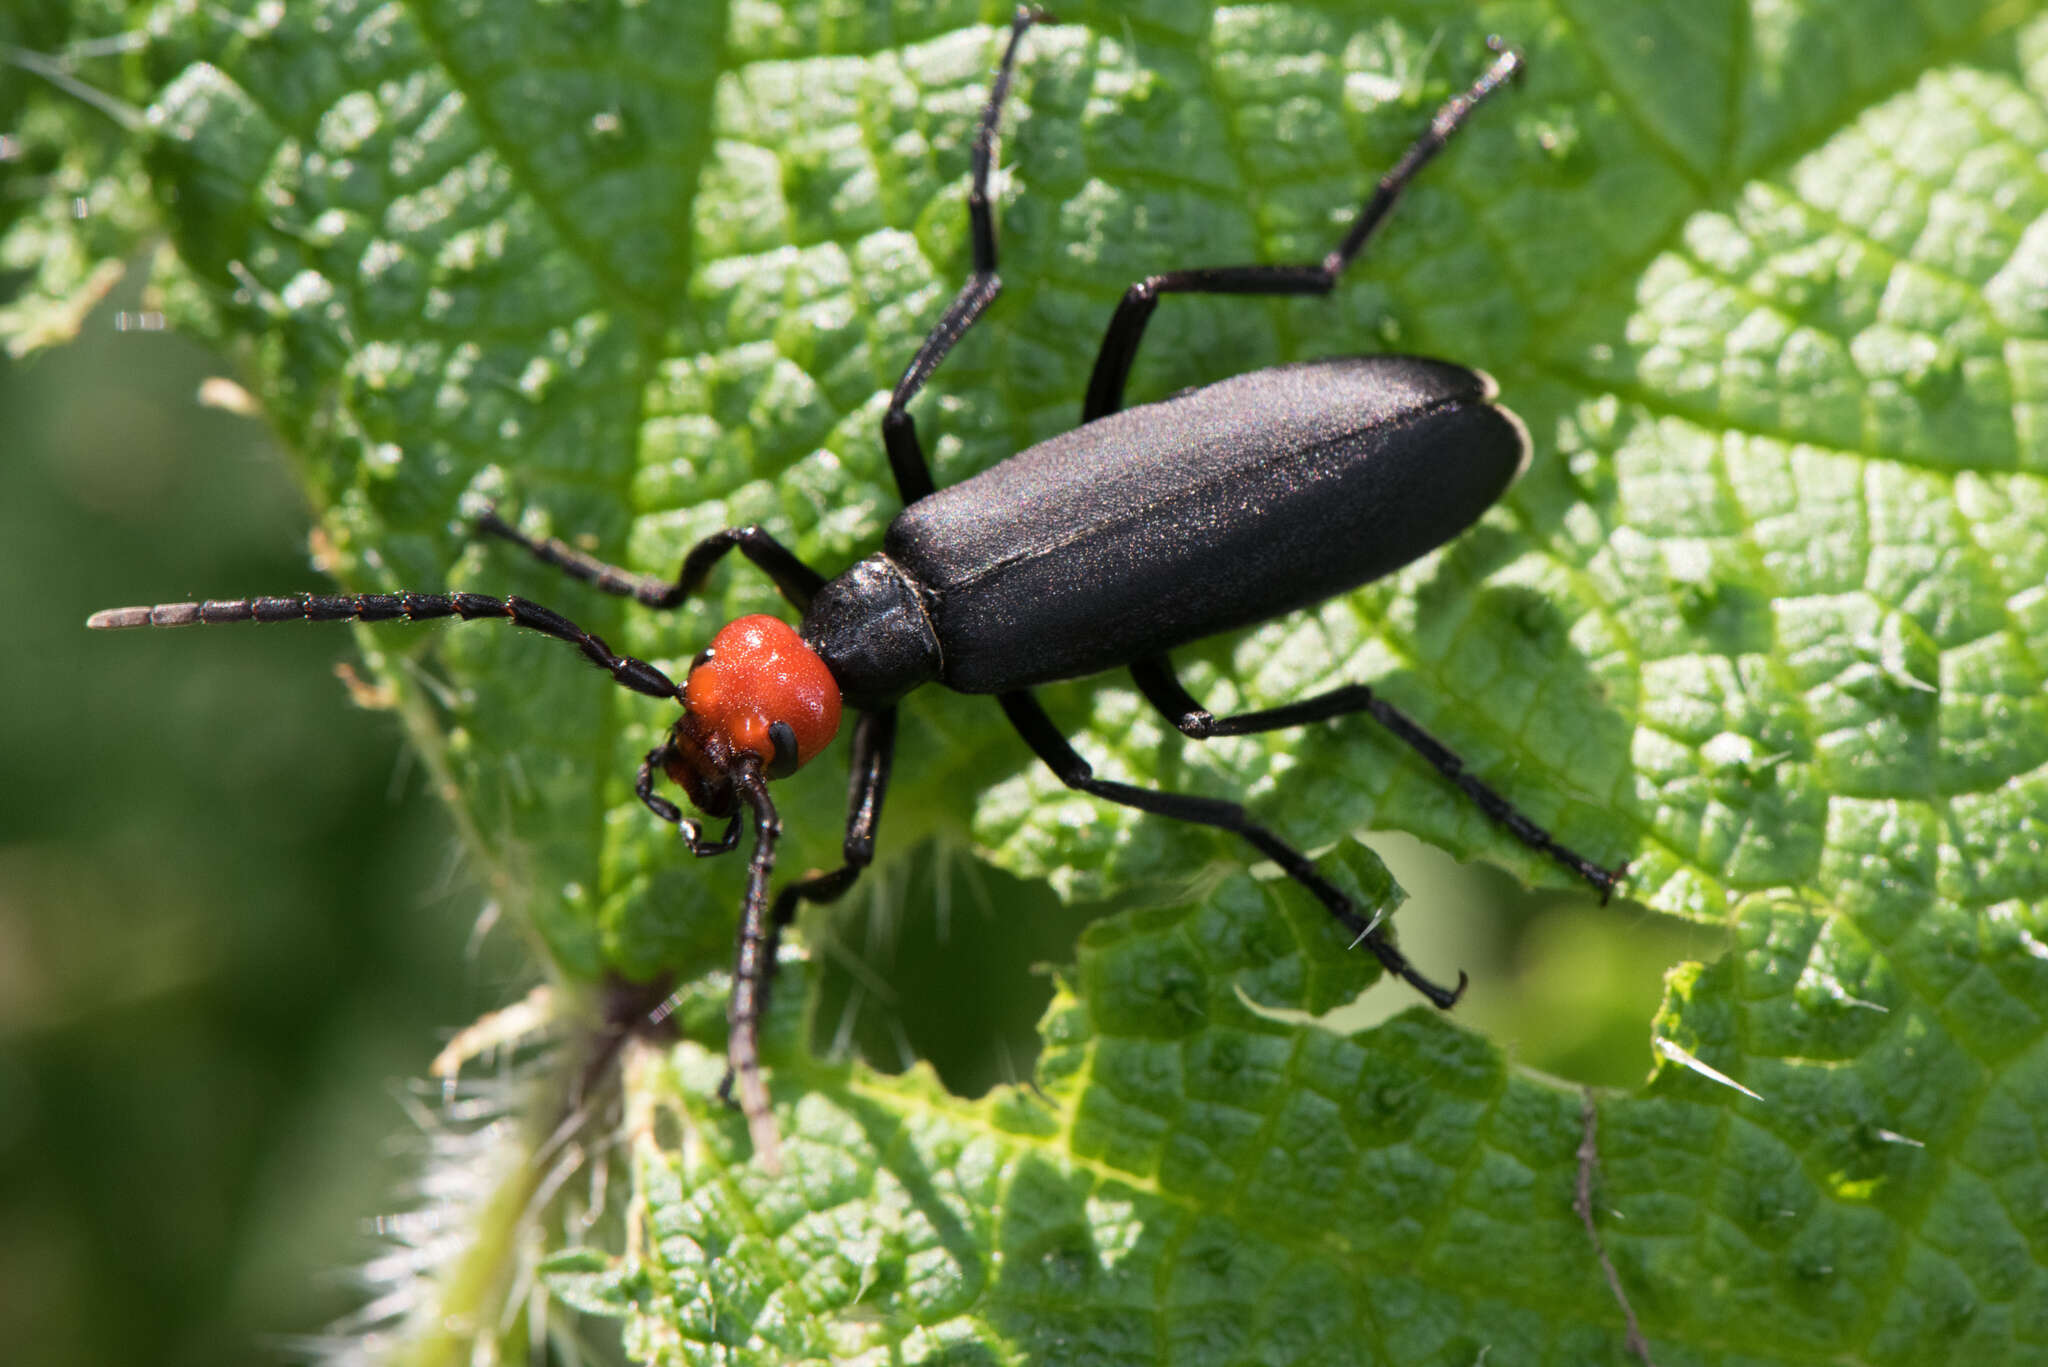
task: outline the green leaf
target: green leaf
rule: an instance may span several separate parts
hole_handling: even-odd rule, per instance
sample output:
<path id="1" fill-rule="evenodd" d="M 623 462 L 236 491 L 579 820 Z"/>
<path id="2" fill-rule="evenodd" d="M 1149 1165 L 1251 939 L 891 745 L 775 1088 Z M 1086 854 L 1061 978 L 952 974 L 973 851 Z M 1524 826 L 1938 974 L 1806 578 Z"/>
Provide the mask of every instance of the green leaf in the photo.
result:
<path id="1" fill-rule="evenodd" d="M 1481 6 L 1082 7 L 1029 37 L 1001 153 L 1004 298 L 949 360 L 916 411 L 943 485 L 1071 424 L 1106 314 L 1129 281 L 1177 265 L 1319 259 L 1365 190 L 1503 34 L 1528 53 L 1529 79 L 1474 118 L 1331 301 L 1168 300 L 1132 380 L 1139 399 L 1288 358 L 1388 349 L 1451 355 L 1492 372 L 1536 439 L 1533 469 L 1478 529 L 1433 558 L 1342 600 L 1190 653 L 1189 684 L 1217 712 L 1284 702 L 1345 679 L 1373 682 L 1572 845 L 1631 868 L 1629 893 L 1654 909 L 1732 928 L 1725 958 L 1672 971 L 1643 1087 L 1599 1097 L 1594 1223 L 1658 1363 L 2031 1362 L 2048 1350 L 2048 1052 L 2048 22 L 2038 4 L 1630 5 L 1568 0 Z M 452 787 L 498 890 L 567 983 L 679 974 L 686 1042 L 625 1058 L 633 1206 L 615 1244 L 552 1264 L 565 1299 L 626 1318 L 628 1347 L 646 1360 L 934 1359 L 1623 1363 L 1625 1318 L 1577 1212 L 1582 1096 L 1420 1009 L 1359 1035 L 1313 1023 L 1370 971 L 1295 888 L 1249 881 L 1236 844 L 1074 797 L 1030 763 L 984 700 L 915 698 L 884 828 L 891 859 L 935 835 L 1072 895 L 1194 899 L 1122 910 L 1086 933 L 1046 1022 L 1038 1088 L 956 1100 L 923 1069 L 890 1078 L 805 1048 L 794 964 L 768 1041 L 789 1172 L 761 1172 L 713 1095 L 737 871 L 687 862 L 632 799 L 632 770 L 667 720 L 546 641 L 483 627 L 364 636 Z M 865 553 L 897 505 L 875 430 L 889 387 L 964 273 L 966 147 L 1004 16 L 984 5 L 369 6 L 161 7 L 134 76 L 151 108 L 150 184 L 179 261 L 165 292 L 182 321 L 233 348 L 308 473 L 333 571 L 354 586 L 509 590 L 561 603 L 560 582 L 465 532 L 464 500 L 478 494 L 650 572 L 717 527 L 757 520 L 824 566 Z M 1366 722 L 1190 746 L 1110 681 L 1048 690 L 1049 705 L 1106 775 L 1249 800 L 1261 818 L 1309 848 L 1392 826 L 1543 883 L 1567 883 Z M 651 614 L 581 597 L 572 614 L 628 651 L 676 666 L 702 643 L 704 614 Z M 834 859 L 840 776 L 812 771 L 785 785 L 790 869 Z M 718 583 L 725 610 L 773 606 L 753 575 Z"/>
<path id="2" fill-rule="evenodd" d="M 115 33 L 122 7 L 108 0 L 77 4 L 22 0 L 0 15 L 0 231 L 0 281 L 19 273 L 22 279 L 0 307 L 0 337 L 12 357 L 71 338 L 84 315 L 120 277 L 124 258 L 138 249 L 150 220 L 141 163 L 143 115 L 129 100 L 143 88 L 123 75 L 122 57 L 138 46 L 142 35 Z"/>

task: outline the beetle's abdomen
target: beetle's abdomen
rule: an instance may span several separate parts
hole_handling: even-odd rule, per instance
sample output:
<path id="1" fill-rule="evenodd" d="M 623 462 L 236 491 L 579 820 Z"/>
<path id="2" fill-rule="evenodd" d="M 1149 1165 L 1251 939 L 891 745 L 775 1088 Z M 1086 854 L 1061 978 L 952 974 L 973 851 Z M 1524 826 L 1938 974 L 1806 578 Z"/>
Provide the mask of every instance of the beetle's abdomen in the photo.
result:
<path id="1" fill-rule="evenodd" d="M 1403 566 L 1470 527 L 1512 482 L 1528 458 L 1528 441 L 1517 419 L 1495 404 L 1489 379 L 1465 367 L 1420 358 L 1376 356 L 1310 362 L 1255 372 L 1110 416 L 1030 448 L 982 474 L 916 502 L 890 524 L 884 550 L 929 589 L 946 685 L 965 692 L 995 692 L 1094 673 L 1322 601 Z"/>

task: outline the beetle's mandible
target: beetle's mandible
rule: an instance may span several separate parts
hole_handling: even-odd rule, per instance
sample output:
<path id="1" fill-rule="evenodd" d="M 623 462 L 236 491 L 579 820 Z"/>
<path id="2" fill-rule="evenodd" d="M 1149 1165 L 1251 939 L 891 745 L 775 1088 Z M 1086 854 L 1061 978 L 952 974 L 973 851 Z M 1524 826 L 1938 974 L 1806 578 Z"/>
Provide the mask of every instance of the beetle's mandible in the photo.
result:
<path id="1" fill-rule="evenodd" d="M 1389 729 L 1518 839 L 1609 894 L 1622 874 L 1568 849 L 1466 769 L 1453 752 L 1363 685 L 1349 685 L 1281 708 L 1216 718 L 1180 686 L 1168 657 L 1174 647 L 1316 603 L 1406 565 L 1469 528 L 1515 479 L 1530 457 L 1530 439 L 1483 374 L 1451 362 L 1404 356 L 1355 356 L 1262 369 L 1134 409 L 1123 407 L 1125 382 L 1158 299 L 1167 293 L 1328 294 L 1421 169 L 1521 63 L 1509 49 L 1448 104 L 1366 200 L 1341 241 L 1319 263 L 1175 269 L 1132 284 L 1111 316 L 1075 427 L 953 487 L 936 491 L 908 405 L 998 293 L 996 234 L 987 190 L 997 128 L 1023 33 L 1045 15 L 1017 12 L 971 149 L 972 274 L 900 376 L 882 425 L 883 447 L 905 504 L 875 554 L 828 580 L 755 525 L 724 530 L 693 547 L 673 582 L 617 569 L 555 539 L 532 539 L 490 511 L 476 525 L 605 591 L 668 609 L 698 593 L 717 561 L 735 548 L 767 574 L 802 617 L 799 628 L 759 615 L 729 623 L 694 662 L 683 685 L 532 601 L 464 593 L 301 595 L 105 610 L 89 620 L 97 628 L 245 621 L 500 618 L 571 643 L 630 690 L 680 703 L 685 710 L 640 766 L 635 793 L 700 856 L 736 849 L 743 815 L 755 831 L 729 1007 L 728 1066 L 761 1160 L 773 1167 L 778 1145 L 756 1043 L 780 936 L 801 903 L 838 900 L 871 861 L 890 769 L 900 698 L 926 682 L 994 696 L 1022 738 L 1065 784 L 1117 804 L 1235 832 L 1307 889 L 1395 974 L 1443 1008 L 1463 991 L 1433 983 L 1304 856 L 1233 803 L 1097 779 L 1031 695 L 1033 685 L 1126 667 L 1149 702 L 1192 739 L 1260 732 L 1364 712 Z M 769 889 L 780 825 L 767 785 L 815 757 L 835 737 L 843 707 L 854 710 L 850 809 L 840 867 Z M 654 788 L 663 776 L 724 829 L 715 837 Z"/>

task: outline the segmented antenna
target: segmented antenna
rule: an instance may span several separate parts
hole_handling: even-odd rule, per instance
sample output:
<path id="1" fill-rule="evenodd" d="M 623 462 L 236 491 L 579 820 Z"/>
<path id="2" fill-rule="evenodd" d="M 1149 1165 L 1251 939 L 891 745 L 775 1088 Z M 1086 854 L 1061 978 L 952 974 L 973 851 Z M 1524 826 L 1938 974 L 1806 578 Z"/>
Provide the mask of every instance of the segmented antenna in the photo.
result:
<path id="1" fill-rule="evenodd" d="M 759 1019 L 773 965 L 768 958 L 773 942 L 768 923 L 768 888 L 774 865 L 780 821 L 758 761 L 745 756 L 733 771 L 734 782 L 753 811 L 755 839 L 739 933 L 733 987 L 728 1000 L 729 1039 L 728 1044 L 729 1083 L 736 1083 L 740 1107 L 747 1121 L 758 1161 L 772 1174 L 781 1171 L 779 1139 L 759 1061 Z"/>
<path id="2" fill-rule="evenodd" d="M 594 664 L 608 671 L 619 684 L 645 695 L 679 702 L 680 689 L 662 670 L 644 661 L 614 653 L 602 639 L 540 604 L 515 596 L 502 599 L 474 593 L 441 594 L 402 592 L 389 594 L 323 595 L 308 594 L 114 608 L 94 613 L 86 623 L 92 629 L 189 626 L 244 622 L 270 623 L 290 621 L 419 621 L 451 617 L 473 620 L 499 618 L 576 646 Z"/>

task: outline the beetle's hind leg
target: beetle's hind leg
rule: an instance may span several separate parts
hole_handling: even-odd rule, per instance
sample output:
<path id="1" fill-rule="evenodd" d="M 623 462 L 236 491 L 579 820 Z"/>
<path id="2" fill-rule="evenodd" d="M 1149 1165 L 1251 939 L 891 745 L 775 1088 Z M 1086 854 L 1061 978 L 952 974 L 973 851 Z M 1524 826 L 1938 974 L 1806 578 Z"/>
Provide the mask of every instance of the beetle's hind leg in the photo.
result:
<path id="1" fill-rule="evenodd" d="M 1254 821 L 1240 804 L 1219 799 L 1153 790 L 1094 777 L 1090 765 L 1076 753 L 1029 691 L 999 694 L 999 704 L 1027 744 L 1067 786 L 1116 803 L 1172 819 L 1206 825 L 1237 833 L 1319 899 L 1335 918 L 1372 950 L 1387 972 L 1403 979 L 1441 1009 L 1454 1005 L 1466 988 L 1466 975 L 1461 971 L 1456 988 L 1446 988 L 1423 975 L 1397 948 L 1377 919 L 1367 919 L 1344 892 L 1321 875 L 1306 856 Z"/>
<path id="2" fill-rule="evenodd" d="M 1627 866 L 1610 869 L 1565 846 L 1497 791 L 1467 771 L 1463 759 L 1395 706 L 1379 698 L 1367 685 L 1346 685 L 1301 701 L 1276 708 L 1217 719 L 1182 687 L 1169 660 L 1162 656 L 1139 661 L 1131 667 L 1132 678 L 1149 702 L 1184 734 L 1195 739 L 1256 733 L 1298 726 L 1364 712 L 1406 744 L 1469 797 L 1482 812 L 1523 843 L 1551 858 L 1598 889 L 1604 902 L 1619 883 Z"/>
<path id="3" fill-rule="evenodd" d="M 972 177 L 968 202 L 973 265 L 968 279 L 898 379 L 882 424 L 884 444 L 899 491 L 906 506 L 932 493 L 936 487 L 907 407 L 951 350 L 1000 292 L 995 226 L 987 189 L 1001 110 L 1006 99 L 1023 33 L 1031 26 L 1050 17 L 1036 8 L 1018 7 L 1013 19 L 1010 33 L 971 151 Z"/>
<path id="4" fill-rule="evenodd" d="M 1130 285 L 1114 312 L 1092 371 L 1081 418 L 1086 423 L 1122 409 L 1126 382 L 1148 322 L 1162 293 L 1289 295 L 1327 294 L 1388 216 L 1411 181 L 1461 127 L 1473 109 L 1521 69 L 1520 55 L 1505 49 L 1473 85 L 1441 106 L 1426 130 L 1374 188 L 1339 244 L 1319 262 L 1294 265 L 1253 265 L 1191 268 L 1157 274 Z"/>

